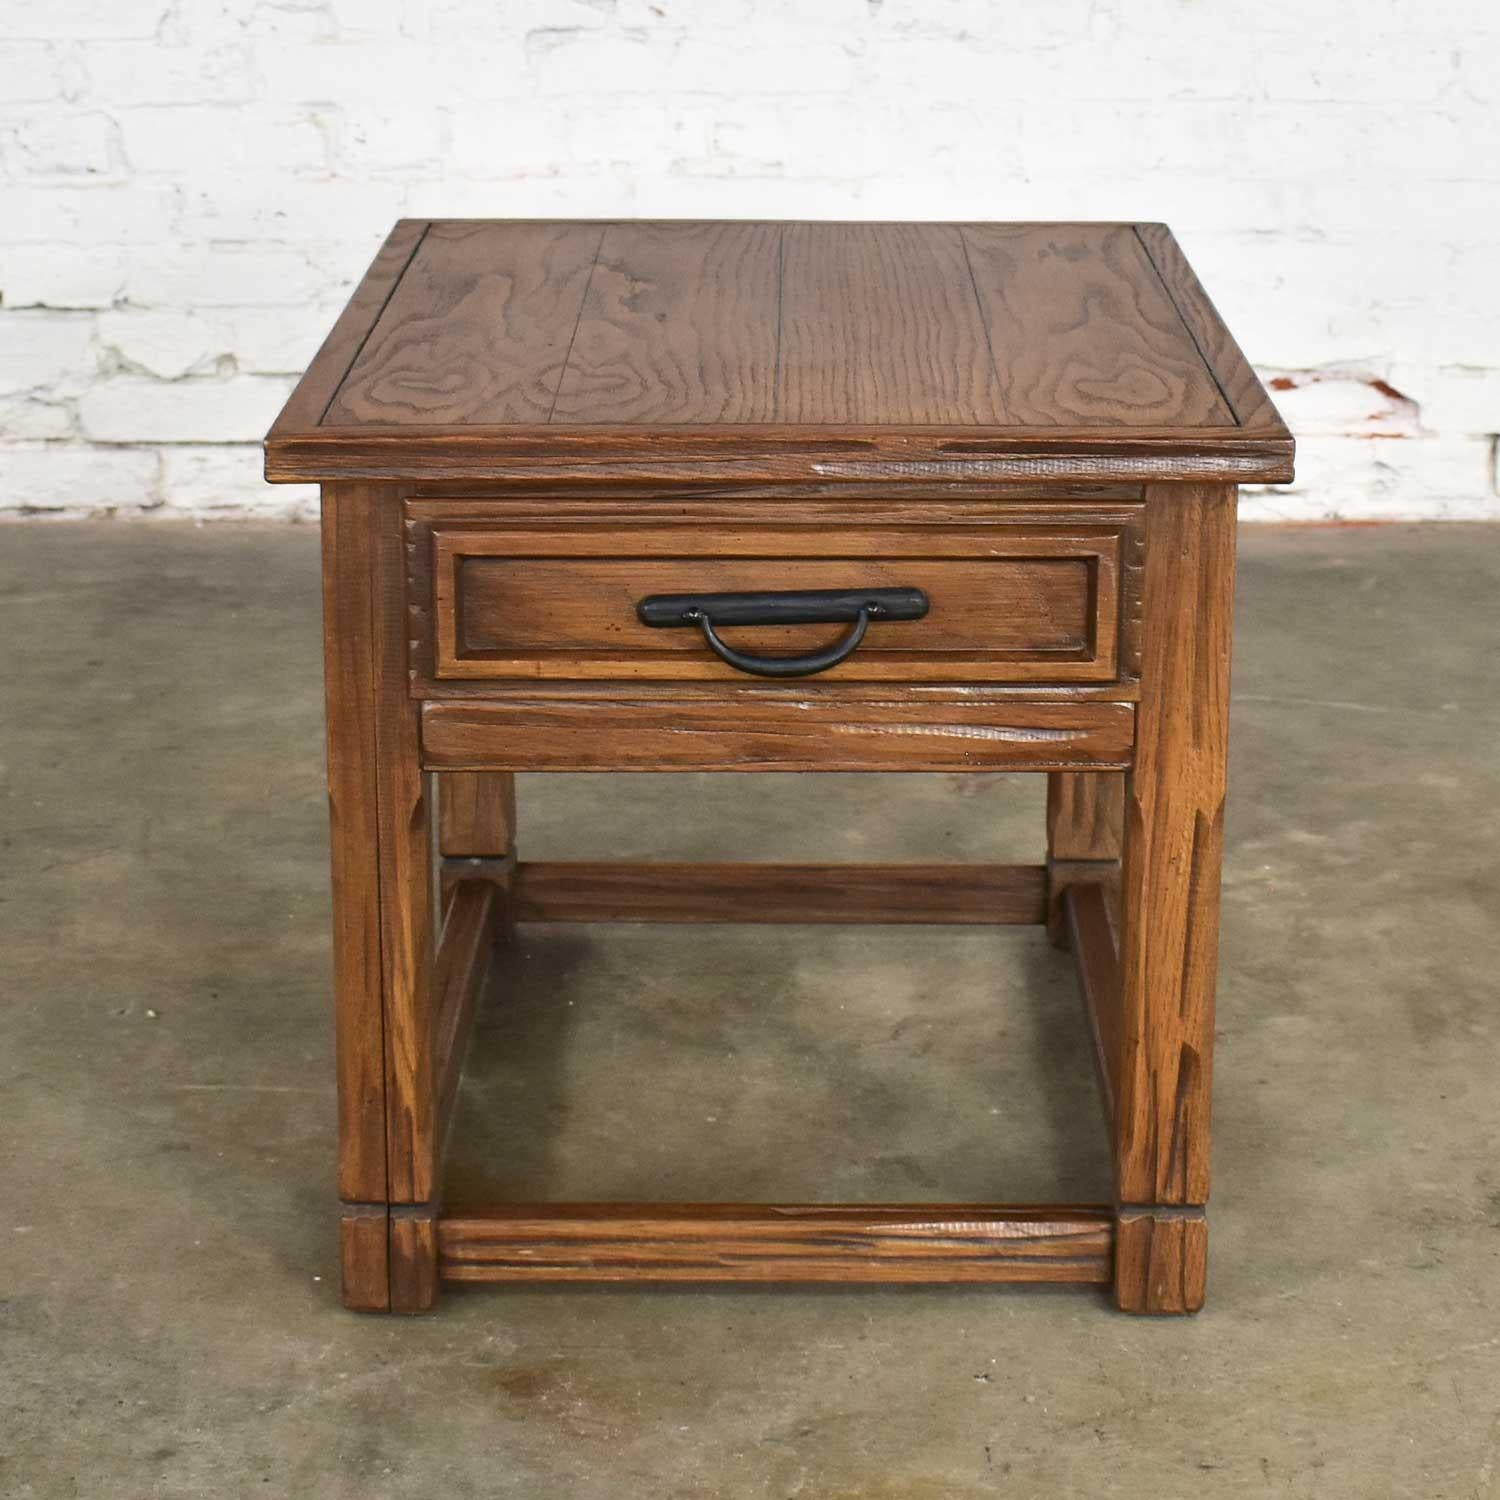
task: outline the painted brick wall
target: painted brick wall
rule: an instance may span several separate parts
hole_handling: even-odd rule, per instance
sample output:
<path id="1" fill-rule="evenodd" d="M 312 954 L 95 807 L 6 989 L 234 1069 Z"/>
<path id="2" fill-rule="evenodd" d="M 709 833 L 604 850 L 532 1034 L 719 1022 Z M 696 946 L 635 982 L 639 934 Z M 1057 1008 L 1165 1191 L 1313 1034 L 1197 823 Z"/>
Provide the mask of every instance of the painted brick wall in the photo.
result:
<path id="1" fill-rule="evenodd" d="M 1173 225 L 1301 438 L 1300 480 L 1293 490 L 1246 497 L 1250 517 L 1498 517 L 1494 436 L 1500 429 L 1500 8 L 1490 0 L 1257 0 L 1052 0 L 1005 4 L 974 0 L 0 0 L 0 510 L 305 517 L 309 493 L 261 485 L 256 441 L 392 220 L 400 215 L 596 215 L 1165 219 Z"/>

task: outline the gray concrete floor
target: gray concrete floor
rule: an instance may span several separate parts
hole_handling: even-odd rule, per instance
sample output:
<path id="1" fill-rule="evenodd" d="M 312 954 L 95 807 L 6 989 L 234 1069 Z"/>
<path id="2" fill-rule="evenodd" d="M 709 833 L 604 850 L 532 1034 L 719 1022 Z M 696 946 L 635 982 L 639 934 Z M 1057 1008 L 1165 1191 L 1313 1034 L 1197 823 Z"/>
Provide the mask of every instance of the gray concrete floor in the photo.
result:
<path id="1" fill-rule="evenodd" d="M 1196 1320 L 1127 1320 L 1092 1292 L 1057 1290 L 532 1290 L 450 1293 L 436 1317 L 403 1321 L 346 1314 L 337 1305 L 330 1172 L 333 1146 L 315 532 L 36 524 L 0 530 L 0 1492 L 9 1497 L 297 1495 L 927 1500 L 996 1495 L 1483 1497 L 1500 1494 L 1500 878 L 1499 529 L 1252 530 L 1244 537 L 1222 967 L 1209 1308 Z M 535 928 L 497 969 L 463 1101 L 460 1187 L 553 1195 L 1009 1197 L 1102 1196 L 1105 1165 L 1071 977 L 1033 930 Z M 1037 778 L 526 778 L 521 839 L 528 857 L 1037 858 L 1042 834 Z"/>

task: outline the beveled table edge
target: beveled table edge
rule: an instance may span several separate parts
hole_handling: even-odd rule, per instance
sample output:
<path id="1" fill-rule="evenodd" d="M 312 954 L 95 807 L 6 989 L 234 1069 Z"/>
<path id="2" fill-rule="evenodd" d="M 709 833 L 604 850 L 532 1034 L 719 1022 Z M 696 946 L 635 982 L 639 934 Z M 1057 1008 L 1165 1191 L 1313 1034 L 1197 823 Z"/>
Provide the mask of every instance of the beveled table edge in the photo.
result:
<path id="1" fill-rule="evenodd" d="M 267 482 L 410 481 L 429 479 L 504 480 L 521 477 L 558 479 L 574 483 L 820 483 L 842 479 L 982 484 L 1006 479 L 1042 483 L 1157 482 L 1288 483 L 1294 478 L 1295 441 L 1283 425 L 1261 429 L 1188 429 L 1150 434 L 1087 430 L 840 428 L 823 434 L 779 426 L 720 429 L 697 427 L 366 427 L 272 432 L 264 443 Z"/>

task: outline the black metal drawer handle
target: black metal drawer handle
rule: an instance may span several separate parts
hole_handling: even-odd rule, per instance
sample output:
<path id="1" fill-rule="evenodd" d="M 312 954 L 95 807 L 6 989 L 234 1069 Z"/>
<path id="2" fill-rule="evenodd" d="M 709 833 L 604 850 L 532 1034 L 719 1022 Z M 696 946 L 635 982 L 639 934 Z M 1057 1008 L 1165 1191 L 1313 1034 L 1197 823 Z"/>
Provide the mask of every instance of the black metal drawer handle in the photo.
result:
<path id="1" fill-rule="evenodd" d="M 767 677 L 799 677 L 826 671 L 847 659 L 860 644 L 872 619 L 914 620 L 926 616 L 929 606 L 926 594 L 915 587 L 860 590 L 832 590 L 656 595 L 640 600 L 636 610 L 642 623 L 654 627 L 699 626 L 708 645 L 727 664 L 746 673 Z M 841 640 L 818 652 L 792 657 L 765 657 L 739 652 L 723 641 L 715 628 L 727 626 L 842 622 L 852 621 L 852 628 Z"/>

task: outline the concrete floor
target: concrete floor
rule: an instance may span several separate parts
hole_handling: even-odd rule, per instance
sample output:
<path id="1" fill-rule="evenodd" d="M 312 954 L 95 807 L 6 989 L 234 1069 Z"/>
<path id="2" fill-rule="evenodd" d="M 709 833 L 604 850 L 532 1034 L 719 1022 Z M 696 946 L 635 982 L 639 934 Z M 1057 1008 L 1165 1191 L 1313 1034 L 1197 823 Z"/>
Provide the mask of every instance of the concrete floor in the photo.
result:
<path id="1" fill-rule="evenodd" d="M 1500 749 L 1500 529 L 1251 530 L 1244 539 L 1222 967 L 1210 1306 L 1197 1320 L 1128 1320 L 1088 1290 L 553 1290 L 453 1293 L 425 1320 L 356 1317 L 337 1306 L 331 1190 L 332 1112 L 315 532 L 34 524 L 0 530 L 0 1493 L 12 1498 L 246 1495 L 957 1500 L 970 1496 L 1500 1496 Z M 1070 971 L 1034 931 L 641 928 L 534 928 L 497 969 L 462 1105 L 458 1186 L 561 1195 L 1101 1197 L 1105 1165 Z M 527 856 L 1037 858 L 1042 831 L 1039 778 L 527 778 L 521 837 Z"/>

